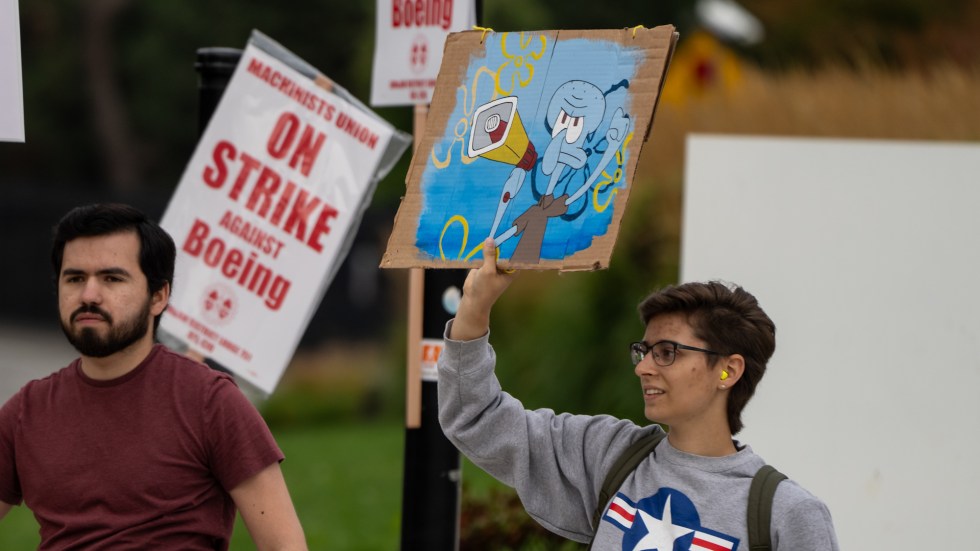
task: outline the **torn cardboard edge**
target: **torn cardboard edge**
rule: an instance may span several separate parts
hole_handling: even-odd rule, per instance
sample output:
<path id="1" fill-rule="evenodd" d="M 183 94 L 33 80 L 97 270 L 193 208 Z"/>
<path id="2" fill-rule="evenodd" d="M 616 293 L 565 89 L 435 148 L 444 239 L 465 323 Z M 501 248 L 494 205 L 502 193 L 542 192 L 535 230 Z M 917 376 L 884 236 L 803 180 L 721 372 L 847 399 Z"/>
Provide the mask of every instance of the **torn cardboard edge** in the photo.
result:
<path id="1" fill-rule="evenodd" d="M 591 245 L 562 259 L 544 259 L 531 263 L 499 259 L 501 269 L 519 269 L 573 271 L 592 271 L 607 268 L 628 202 L 640 153 L 651 132 L 655 112 L 666 77 L 666 72 L 678 38 L 673 26 L 666 25 L 650 29 L 586 30 L 559 30 L 522 32 L 521 36 L 544 36 L 550 45 L 562 40 L 584 39 L 604 41 L 639 47 L 650 52 L 638 66 L 629 86 L 639 92 L 631 92 L 630 115 L 633 119 L 631 127 L 634 137 L 626 147 L 628 160 L 623 167 L 627 185 L 618 188 L 612 219 L 605 234 L 593 236 Z M 468 260 L 436 258 L 416 247 L 423 197 L 421 181 L 436 143 L 444 138 L 449 118 L 456 108 L 458 90 L 471 84 L 465 77 L 472 60 L 485 56 L 484 40 L 492 40 L 503 33 L 486 34 L 481 30 L 452 33 L 447 39 L 430 111 L 406 176 L 406 193 L 397 212 L 391 235 L 380 268 L 422 268 L 445 269 L 474 268 L 483 263 L 479 252 Z M 482 242 L 482 238 L 468 245 L 470 249 Z"/>

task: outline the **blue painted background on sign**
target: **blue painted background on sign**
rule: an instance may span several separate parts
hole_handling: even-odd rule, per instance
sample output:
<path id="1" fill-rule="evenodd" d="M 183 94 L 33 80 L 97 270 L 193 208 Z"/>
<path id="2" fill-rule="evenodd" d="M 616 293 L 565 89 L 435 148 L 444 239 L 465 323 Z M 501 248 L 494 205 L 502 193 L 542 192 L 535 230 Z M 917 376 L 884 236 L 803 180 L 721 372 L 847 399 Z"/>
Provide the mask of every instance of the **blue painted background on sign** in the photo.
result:
<path id="1" fill-rule="evenodd" d="M 540 251 L 541 260 L 560 260 L 590 246 L 594 237 L 607 233 L 616 207 L 615 194 L 630 182 L 625 172 L 627 148 L 634 133 L 634 116 L 630 113 L 631 81 L 642 58 L 640 52 L 613 42 L 579 39 L 549 42 L 550 37 L 536 34 L 505 33 L 487 38 L 485 56 L 472 56 L 463 83 L 456 91 L 456 103 L 440 139 L 434 143 L 421 179 L 422 206 L 415 242 L 422 255 L 449 260 L 479 258 L 480 243 L 490 234 L 505 187 L 516 171 L 523 173 L 523 184 L 506 202 L 493 237 L 503 236 L 514 224 L 514 220 L 538 202 L 551 185 L 555 196 L 582 194 L 567 204 L 567 213 L 548 219 Z M 528 172 L 507 163 L 466 155 L 474 113 L 490 101 L 509 96 L 517 96 L 517 111 L 538 158 Z M 519 233 L 500 242 L 500 258 L 509 260 L 523 234 Z M 583 125 L 586 131 L 576 136 L 573 125 Z"/>

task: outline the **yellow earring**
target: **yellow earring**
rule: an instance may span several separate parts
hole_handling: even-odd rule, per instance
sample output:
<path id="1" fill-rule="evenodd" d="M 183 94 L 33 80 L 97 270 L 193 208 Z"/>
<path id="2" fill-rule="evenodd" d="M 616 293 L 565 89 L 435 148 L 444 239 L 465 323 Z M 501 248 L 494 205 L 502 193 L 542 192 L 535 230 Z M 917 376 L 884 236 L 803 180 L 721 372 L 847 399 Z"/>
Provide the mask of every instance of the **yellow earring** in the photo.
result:
<path id="1" fill-rule="evenodd" d="M 729 376 L 727 371 L 722 371 L 720 379 L 723 381 L 727 379 Z"/>

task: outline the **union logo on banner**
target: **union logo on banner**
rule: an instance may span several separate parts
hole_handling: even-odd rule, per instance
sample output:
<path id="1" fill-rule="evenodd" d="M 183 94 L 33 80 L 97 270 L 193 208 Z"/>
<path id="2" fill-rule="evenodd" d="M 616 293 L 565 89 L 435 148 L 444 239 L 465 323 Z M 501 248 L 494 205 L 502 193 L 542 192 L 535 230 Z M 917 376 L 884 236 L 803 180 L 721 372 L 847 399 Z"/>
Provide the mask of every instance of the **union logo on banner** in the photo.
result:
<path id="1" fill-rule="evenodd" d="M 428 59 L 428 53 L 429 47 L 427 38 L 423 35 L 419 35 L 415 39 L 412 44 L 410 51 L 410 66 L 413 73 L 420 74 L 426 71 Z"/>
<path id="2" fill-rule="evenodd" d="M 237 302 L 237 298 L 235 293 L 232 288 L 227 285 L 220 283 L 215 283 L 206 287 L 202 295 L 202 305 L 201 312 L 206 321 L 214 325 L 225 325 L 231 322 L 235 317 Z"/>

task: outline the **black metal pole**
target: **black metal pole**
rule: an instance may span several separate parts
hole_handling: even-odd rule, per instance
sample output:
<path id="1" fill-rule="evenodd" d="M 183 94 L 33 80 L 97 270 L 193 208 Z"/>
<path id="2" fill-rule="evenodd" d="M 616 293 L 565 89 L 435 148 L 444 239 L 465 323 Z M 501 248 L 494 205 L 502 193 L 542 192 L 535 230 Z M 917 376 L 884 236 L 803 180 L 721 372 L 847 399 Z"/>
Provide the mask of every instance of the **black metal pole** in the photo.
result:
<path id="1" fill-rule="evenodd" d="M 198 137 L 203 134 L 215 110 L 242 55 L 242 50 L 233 48 L 221 47 L 206 47 L 197 49 L 197 60 L 194 66 L 199 75 L 198 84 L 199 97 L 198 102 Z M 204 363 L 213 369 L 227 373 L 231 373 L 227 368 L 210 358 L 204 358 Z"/>
<path id="2" fill-rule="evenodd" d="M 233 48 L 221 47 L 207 47 L 197 49 L 197 60 L 195 64 L 195 68 L 199 74 L 198 87 L 199 91 L 198 132 L 199 136 L 203 133 L 222 96 L 242 54 L 242 50 Z"/>
<path id="3" fill-rule="evenodd" d="M 405 466 L 403 487 L 401 551 L 449 551 L 458 549 L 461 487 L 460 454 L 441 431 L 438 419 L 437 382 L 423 373 L 421 392 L 421 415 L 419 428 L 406 428 L 405 451 Z M 442 341 L 445 323 L 455 315 L 455 308 L 467 270 L 426 270 L 424 277 L 424 292 L 422 329 L 423 339 Z"/>

